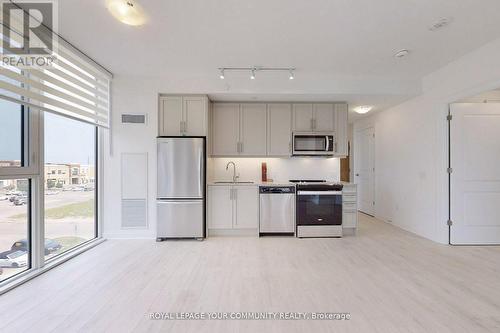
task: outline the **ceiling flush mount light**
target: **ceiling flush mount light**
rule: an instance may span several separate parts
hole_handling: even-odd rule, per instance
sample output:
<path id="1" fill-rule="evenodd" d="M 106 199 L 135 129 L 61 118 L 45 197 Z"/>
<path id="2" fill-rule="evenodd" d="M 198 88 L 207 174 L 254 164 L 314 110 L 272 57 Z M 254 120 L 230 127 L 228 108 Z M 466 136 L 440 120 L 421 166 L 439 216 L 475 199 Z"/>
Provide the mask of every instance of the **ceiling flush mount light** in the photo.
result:
<path id="1" fill-rule="evenodd" d="M 394 54 L 394 57 L 399 59 L 408 56 L 410 52 L 406 49 L 401 49 L 403 50 L 400 50 Z"/>
<path id="2" fill-rule="evenodd" d="M 365 114 L 372 110 L 374 108 L 371 106 L 358 106 L 353 109 L 356 113 L 361 114 Z"/>
<path id="3" fill-rule="evenodd" d="M 297 68 L 291 68 L 269 67 L 265 67 L 255 66 L 253 67 L 224 67 L 218 68 L 220 75 L 219 74 L 220 79 L 224 79 L 225 77 L 225 72 L 230 71 L 249 71 L 251 72 L 250 79 L 255 81 L 256 77 L 256 72 L 267 71 L 285 71 L 289 73 L 289 77 L 288 75 L 289 80 L 293 80 L 294 78 L 294 73 L 296 69 Z"/>
<path id="4" fill-rule="evenodd" d="M 431 25 L 428 29 L 433 32 L 441 29 L 446 27 L 452 22 L 452 18 L 446 18 L 446 17 L 440 19 Z"/>
<path id="5" fill-rule="evenodd" d="M 113 16 L 114 17 L 121 22 L 133 26 L 138 26 L 144 24 L 146 21 L 146 16 L 144 11 L 140 5 L 136 1 L 132 0 L 107 0 L 106 3 L 108 9 Z"/>

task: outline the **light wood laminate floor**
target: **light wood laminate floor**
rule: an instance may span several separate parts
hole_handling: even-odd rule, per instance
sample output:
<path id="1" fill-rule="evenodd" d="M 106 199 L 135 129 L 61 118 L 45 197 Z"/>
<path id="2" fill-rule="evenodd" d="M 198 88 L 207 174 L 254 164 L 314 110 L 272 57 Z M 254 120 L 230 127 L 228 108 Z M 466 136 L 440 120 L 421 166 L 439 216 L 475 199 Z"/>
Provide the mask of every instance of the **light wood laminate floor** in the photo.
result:
<path id="1" fill-rule="evenodd" d="M 254 238 L 211 238 L 203 242 L 187 241 L 156 242 L 145 240 L 110 240 L 0 297 L 0 332 L 317 332 L 324 331 L 349 332 L 500 332 L 500 247 L 453 247 L 437 244 L 360 214 L 360 229 L 357 236 L 338 239 Z M 350 312 L 350 321 L 189 321 L 149 320 L 149 313 L 154 312 L 233 312 L 237 311 Z"/>

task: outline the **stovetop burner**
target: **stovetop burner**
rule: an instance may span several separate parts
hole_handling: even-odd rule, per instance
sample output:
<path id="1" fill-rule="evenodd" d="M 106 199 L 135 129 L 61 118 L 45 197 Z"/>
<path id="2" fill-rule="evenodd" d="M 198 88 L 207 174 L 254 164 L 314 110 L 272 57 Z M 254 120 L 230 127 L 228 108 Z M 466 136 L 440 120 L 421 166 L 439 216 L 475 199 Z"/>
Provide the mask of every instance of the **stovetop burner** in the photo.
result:
<path id="1" fill-rule="evenodd" d="M 288 180 L 292 183 L 325 183 L 328 181 L 324 180 Z"/>
<path id="2" fill-rule="evenodd" d="M 303 190 L 326 191 L 336 190 L 338 191 L 342 190 L 343 186 L 342 184 L 333 182 L 328 182 L 325 180 L 290 180 L 291 183 L 296 183 L 297 185 L 297 190 Z"/>

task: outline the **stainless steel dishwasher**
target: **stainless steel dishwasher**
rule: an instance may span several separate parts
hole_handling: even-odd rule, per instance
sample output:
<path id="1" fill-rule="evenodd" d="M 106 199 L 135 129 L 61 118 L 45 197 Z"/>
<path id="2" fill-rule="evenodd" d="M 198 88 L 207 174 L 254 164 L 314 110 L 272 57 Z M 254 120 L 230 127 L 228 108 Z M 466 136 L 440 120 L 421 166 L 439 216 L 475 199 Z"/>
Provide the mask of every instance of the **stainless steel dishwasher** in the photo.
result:
<path id="1" fill-rule="evenodd" d="M 261 236 L 270 235 L 295 235 L 295 186 L 260 186 L 260 216 L 259 233 Z"/>

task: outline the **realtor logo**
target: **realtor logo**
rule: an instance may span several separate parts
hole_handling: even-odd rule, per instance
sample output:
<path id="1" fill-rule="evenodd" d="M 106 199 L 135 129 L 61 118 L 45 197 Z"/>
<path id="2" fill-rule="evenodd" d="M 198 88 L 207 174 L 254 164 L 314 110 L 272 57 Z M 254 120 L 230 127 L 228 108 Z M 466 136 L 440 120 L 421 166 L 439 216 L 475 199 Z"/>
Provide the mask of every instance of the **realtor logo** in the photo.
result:
<path id="1" fill-rule="evenodd" d="M 42 1 L 33 0 L 29 1 L 17 1 L 13 3 L 9 1 L 1 0 L 2 22 L 2 63 L 17 67 L 27 67 L 32 66 L 43 67 L 50 66 L 56 59 L 54 55 L 55 47 L 57 40 L 57 36 L 55 32 L 56 24 L 56 5 L 55 1 L 48 0 Z"/>

